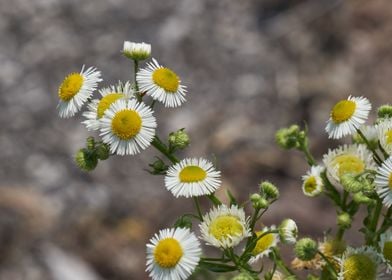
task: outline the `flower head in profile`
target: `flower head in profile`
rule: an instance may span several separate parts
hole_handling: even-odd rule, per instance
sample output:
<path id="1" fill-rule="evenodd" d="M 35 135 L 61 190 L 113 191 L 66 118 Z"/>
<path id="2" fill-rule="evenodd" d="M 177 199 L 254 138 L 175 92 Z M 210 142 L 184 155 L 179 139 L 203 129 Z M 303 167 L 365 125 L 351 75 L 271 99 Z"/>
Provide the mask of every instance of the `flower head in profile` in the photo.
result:
<path id="1" fill-rule="evenodd" d="M 256 236 L 259 238 L 254 249 L 251 251 L 252 256 L 249 260 L 249 263 L 252 264 L 256 262 L 260 259 L 267 255 L 271 252 L 273 247 L 276 247 L 279 241 L 279 234 L 275 233 L 267 233 L 267 232 L 276 230 L 276 228 L 273 224 L 271 227 L 266 227 L 264 228 L 260 231 L 256 232 Z"/>
<path id="2" fill-rule="evenodd" d="M 151 53 L 151 45 L 143 42 L 141 43 L 137 43 L 128 41 L 124 41 L 123 50 L 123 54 L 128 58 L 135 60 L 144 60 L 150 57 Z"/>
<path id="3" fill-rule="evenodd" d="M 220 186 L 220 172 L 216 170 L 212 163 L 202 158 L 187 158 L 172 166 L 168 170 L 165 177 L 165 187 L 176 197 L 182 196 L 187 197 L 201 196 L 210 194 L 217 190 Z"/>
<path id="4" fill-rule="evenodd" d="M 321 173 L 324 171 L 324 167 L 320 166 L 312 166 L 310 171 L 306 172 L 308 173 L 302 177 L 303 182 L 302 187 L 303 192 L 306 196 L 313 197 L 318 195 L 323 191 L 324 185 L 323 181 L 321 177 Z"/>
<path id="5" fill-rule="evenodd" d="M 286 219 L 284 220 L 283 220 L 278 229 L 279 231 L 280 240 L 284 243 L 289 244 L 293 244 L 296 242 L 298 235 L 298 228 L 294 220 L 290 219 Z"/>
<path id="6" fill-rule="evenodd" d="M 100 129 L 103 142 L 110 145 L 110 152 L 120 155 L 134 155 L 147 148 L 151 143 L 155 135 L 156 120 L 151 109 L 143 103 L 138 102 L 136 99 L 127 100 L 119 99 L 112 104 L 104 113 L 104 115 L 100 120 Z"/>
<path id="7" fill-rule="evenodd" d="M 104 115 L 105 111 L 117 100 L 122 99 L 129 99 L 134 96 L 134 92 L 131 84 L 127 81 L 124 85 L 120 82 L 117 84 L 119 85 L 107 87 L 99 90 L 100 96 L 101 94 L 101 99 L 93 99 L 87 106 L 88 110 L 83 113 L 83 116 L 87 119 L 82 122 L 88 130 L 99 130 L 100 126 L 100 120 Z"/>
<path id="8" fill-rule="evenodd" d="M 383 200 L 383 204 L 387 207 L 391 207 L 392 203 L 392 158 L 390 157 L 385 161 L 383 162 L 381 166 L 377 169 L 377 174 L 375 179 L 376 191 L 381 199 Z"/>
<path id="9" fill-rule="evenodd" d="M 379 142 L 382 148 L 390 155 L 392 154 L 392 119 L 388 118 L 389 119 L 385 119 L 376 126 L 376 128 L 378 135 Z"/>
<path id="10" fill-rule="evenodd" d="M 326 130 L 330 138 L 339 139 L 345 136 L 354 134 L 359 127 L 364 124 L 368 117 L 369 113 L 371 109 L 371 105 L 368 99 L 363 97 L 355 97 L 349 96 L 347 100 L 342 100 L 335 104 L 331 111 L 329 119 L 327 123 Z"/>
<path id="11" fill-rule="evenodd" d="M 387 270 L 390 274 L 392 271 L 392 229 L 388 230 L 382 234 L 380 236 L 379 246 L 381 251 L 381 256 L 383 260 L 383 263 L 386 264 Z"/>
<path id="12" fill-rule="evenodd" d="M 200 243 L 194 234 L 189 231 L 189 229 L 179 228 L 163 229 L 151 239 L 149 244 L 147 244 L 147 267 L 146 271 L 149 272 L 149 276 L 154 280 L 164 280 L 168 279 L 179 280 L 186 280 L 193 273 L 200 259 L 201 253 Z"/>
<path id="13" fill-rule="evenodd" d="M 341 257 L 337 259 L 339 266 L 338 280 L 382 280 L 382 275 L 380 263 L 381 263 L 381 259 L 379 255 L 372 247 L 365 246 L 363 247 L 354 249 L 354 248 L 349 247 Z"/>
<path id="14" fill-rule="evenodd" d="M 341 183 L 341 177 L 346 174 L 357 175 L 362 173 L 367 169 L 376 170 L 376 165 L 373 159 L 372 153 L 367 149 L 365 145 L 359 145 L 355 144 L 353 145 L 344 145 L 332 150 L 329 150 L 327 154 L 323 156 L 323 161 L 327 171 L 327 175 L 330 180 L 335 183 Z"/>
<path id="15" fill-rule="evenodd" d="M 202 238 L 208 245 L 224 248 L 230 248 L 237 245 L 245 238 L 251 235 L 247 219 L 246 219 L 244 210 L 235 205 L 228 207 L 225 205 L 221 205 L 214 208 L 203 217 L 203 221 L 200 225 L 200 227 Z"/>
<path id="16" fill-rule="evenodd" d="M 59 87 L 58 92 L 59 102 L 58 106 L 59 112 L 59 116 L 62 118 L 68 118 L 74 116 L 82 107 L 96 89 L 99 82 L 102 81 L 101 76 L 101 72 L 95 68 L 90 66 L 86 71 L 84 65 L 79 73 L 72 73 L 67 76 L 63 81 Z"/>
<path id="17" fill-rule="evenodd" d="M 180 79 L 176 73 L 170 69 L 162 66 L 154 59 L 150 62 L 146 68 L 140 70 L 137 74 L 136 79 L 138 83 L 140 91 L 145 93 L 154 99 L 162 103 L 167 107 L 177 107 L 186 101 L 185 97 L 186 93 L 186 87 L 182 85 Z"/>

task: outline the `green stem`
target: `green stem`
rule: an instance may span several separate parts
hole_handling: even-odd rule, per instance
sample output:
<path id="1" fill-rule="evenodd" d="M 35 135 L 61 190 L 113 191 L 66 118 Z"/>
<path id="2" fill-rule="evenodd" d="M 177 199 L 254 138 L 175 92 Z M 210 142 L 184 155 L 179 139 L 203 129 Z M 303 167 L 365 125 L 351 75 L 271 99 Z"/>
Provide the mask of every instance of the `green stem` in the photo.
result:
<path id="1" fill-rule="evenodd" d="M 193 197 L 194 199 L 195 204 L 199 218 L 200 218 L 200 221 L 203 221 L 203 217 L 201 212 L 200 205 L 198 197 Z"/>
<path id="2" fill-rule="evenodd" d="M 179 162 L 179 161 L 175 156 L 170 153 L 169 152 L 167 148 L 161 141 L 157 136 L 155 136 L 151 144 L 159 151 L 163 154 L 174 164 Z"/>
<path id="3" fill-rule="evenodd" d="M 134 62 L 134 80 L 136 92 L 136 96 L 138 101 L 140 102 L 142 101 L 142 97 L 139 92 L 139 88 L 136 77 L 139 69 L 139 64 L 138 60 L 133 60 Z"/>
<path id="4" fill-rule="evenodd" d="M 212 194 L 208 195 L 207 196 L 213 204 L 215 206 L 221 205 L 222 203 L 215 195 L 213 192 Z"/>
<path id="5" fill-rule="evenodd" d="M 371 233 L 376 233 L 377 225 L 378 225 L 379 217 L 381 213 L 383 205 L 381 200 L 379 199 L 377 199 L 377 203 L 374 212 L 369 229 Z M 371 243 L 367 245 L 371 245 L 378 241 L 376 240 L 369 240 L 370 242 Z M 377 234 L 372 238 L 375 239 L 377 238 Z"/>
<path id="6" fill-rule="evenodd" d="M 330 272 L 331 273 L 332 273 L 335 278 L 333 279 L 337 278 L 338 275 L 334 267 L 330 261 L 328 259 L 322 252 L 318 250 L 318 254 L 323 258 L 327 265 L 328 269 Z"/>
<path id="7" fill-rule="evenodd" d="M 365 136 L 361 131 L 360 129 L 357 129 L 357 132 L 360 136 L 367 146 L 368 148 L 373 154 L 374 159 L 378 165 L 382 165 L 381 164 L 383 161 L 379 156 L 375 150 L 371 145 L 368 140 Z"/>
<path id="8" fill-rule="evenodd" d="M 274 263 L 276 263 L 276 264 L 284 273 L 288 275 L 293 276 L 297 279 L 297 277 L 295 273 L 289 268 L 285 265 L 281 258 L 279 253 L 276 248 L 274 248 L 272 249 L 273 253 Z"/>
<path id="9" fill-rule="evenodd" d="M 391 219 L 392 211 L 392 207 L 390 207 L 384 217 L 383 223 L 382 224 L 378 232 L 378 236 L 385 232 L 389 227 L 390 223 L 389 220 Z"/>
<path id="10" fill-rule="evenodd" d="M 336 235 L 336 239 L 340 241 L 341 240 L 342 240 L 345 230 L 345 228 L 341 227 L 340 226 Z"/>
<path id="11" fill-rule="evenodd" d="M 341 199 L 340 194 L 334 186 L 329 180 L 326 174 L 326 171 L 325 171 L 320 175 L 323 180 L 325 188 L 329 191 L 330 195 L 329 197 L 334 201 L 337 206 L 341 207 Z"/>
<path id="12" fill-rule="evenodd" d="M 309 149 L 307 142 L 306 140 L 306 144 L 303 145 L 300 149 L 304 154 L 309 165 L 312 166 L 316 165 L 316 162 L 314 158 L 310 152 Z"/>

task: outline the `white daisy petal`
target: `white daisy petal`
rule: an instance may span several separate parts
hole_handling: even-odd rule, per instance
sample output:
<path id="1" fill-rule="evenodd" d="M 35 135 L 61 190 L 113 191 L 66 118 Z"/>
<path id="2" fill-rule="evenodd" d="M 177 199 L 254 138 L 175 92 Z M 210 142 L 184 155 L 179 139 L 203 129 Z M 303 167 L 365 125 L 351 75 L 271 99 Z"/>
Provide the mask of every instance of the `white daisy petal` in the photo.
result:
<path id="1" fill-rule="evenodd" d="M 376 191 L 381 199 L 383 200 L 383 204 L 387 207 L 389 208 L 392 204 L 392 159 L 391 157 L 382 163 L 382 164 L 377 170 L 377 174 L 375 179 Z"/>
<path id="2" fill-rule="evenodd" d="M 220 171 L 216 170 L 212 163 L 202 158 L 187 158 L 170 167 L 166 173 L 165 180 L 165 187 L 176 197 L 183 196 L 188 198 L 189 197 L 201 196 L 210 194 L 214 192 L 219 188 L 221 183 L 220 176 Z"/>
<path id="3" fill-rule="evenodd" d="M 333 108 L 331 112 L 331 116 L 327 122 L 326 131 L 331 139 L 339 139 L 345 136 L 354 134 L 359 127 L 364 124 L 368 116 L 371 109 L 371 105 L 367 98 L 361 97 L 355 97 L 349 96 L 347 100 L 343 100 L 337 103 Z"/>
<path id="4" fill-rule="evenodd" d="M 129 100 L 119 99 L 111 104 L 111 106 L 104 112 L 104 116 L 100 120 L 100 129 L 103 142 L 110 145 L 110 152 L 120 155 L 134 155 L 147 148 L 151 143 L 155 135 L 155 129 L 157 126 L 155 117 L 153 116 L 153 112 L 150 108 L 134 99 Z"/>
<path id="5" fill-rule="evenodd" d="M 194 234 L 189 231 L 189 229 L 179 228 L 163 229 L 151 239 L 149 244 L 147 244 L 147 267 L 146 271 L 149 272 L 149 276 L 154 280 L 185 280 L 192 274 L 199 262 L 201 254 L 201 250 L 200 243 Z"/>
<path id="6" fill-rule="evenodd" d="M 147 68 L 140 70 L 137 74 L 136 79 L 138 83 L 139 89 L 141 92 L 145 92 L 154 99 L 162 103 L 167 107 L 177 107 L 186 101 L 185 97 L 186 93 L 186 87 L 182 85 L 180 80 L 176 73 L 169 69 L 160 65 L 155 59 L 152 59 L 152 62 L 148 64 Z"/>
<path id="7" fill-rule="evenodd" d="M 265 235 L 258 240 L 256 245 L 252 252 L 252 257 L 248 260 L 249 264 L 252 264 L 263 258 L 264 256 L 268 256 L 271 251 L 272 253 L 272 248 L 276 247 L 279 241 L 279 234 L 277 233 L 270 233 Z M 273 224 L 271 227 L 266 227 L 264 228 L 260 231 L 256 233 L 258 237 L 264 233 L 268 231 L 272 231 L 276 230 L 276 228 Z"/>
<path id="8" fill-rule="evenodd" d="M 151 56 L 151 45 L 143 42 L 141 43 L 137 43 L 128 41 L 124 41 L 123 50 L 123 54 L 127 57 L 134 60 L 144 60 Z"/>
<path id="9" fill-rule="evenodd" d="M 59 111 L 59 116 L 62 118 L 68 118 L 74 116 L 82 107 L 87 100 L 91 97 L 92 93 L 96 90 L 98 83 L 102 81 L 101 76 L 101 72 L 95 68 L 91 67 L 84 71 L 84 65 L 79 73 L 72 73 L 67 76 L 64 80 L 60 86 L 58 91 L 59 101 L 58 107 Z"/>
<path id="10" fill-rule="evenodd" d="M 385 119 L 380 123 L 376 126 L 377 134 L 378 132 L 378 138 L 381 146 L 390 156 L 392 153 L 392 119 Z"/>
<path id="11" fill-rule="evenodd" d="M 237 245 L 245 238 L 251 235 L 248 218 L 246 219 L 244 210 L 233 204 L 230 208 L 225 205 L 220 205 L 212 209 L 203 217 L 203 221 L 200 225 L 200 227 L 202 238 L 208 245 L 225 248 L 230 248 Z"/>

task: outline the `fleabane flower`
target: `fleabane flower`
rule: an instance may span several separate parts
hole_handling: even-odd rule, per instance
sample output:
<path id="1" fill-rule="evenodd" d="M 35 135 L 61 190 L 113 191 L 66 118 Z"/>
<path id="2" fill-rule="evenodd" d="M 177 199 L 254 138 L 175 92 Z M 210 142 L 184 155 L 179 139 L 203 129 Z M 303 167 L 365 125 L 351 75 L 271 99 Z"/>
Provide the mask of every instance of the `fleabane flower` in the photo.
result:
<path id="1" fill-rule="evenodd" d="M 365 246 L 363 247 L 354 249 L 354 248 L 349 247 L 342 256 L 341 258 L 337 258 L 338 263 L 340 269 L 338 275 L 338 280 L 377 280 L 382 279 L 383 275 L 381 271 L 381 259 L 379 255 L 372 247 Z"/>
<path id="2" fill-rule="evenodd" d="M 392 204 L 392 159 L 390 156 L 388 159 L 383 162 L 381 166 L 377 169 L 377 174 L 375 178 L 376 191 L 381 199 L 383 200 L 383 204 L 387 207 L 389 208 Z"/>
<path id="3" fill-rule="evenodd" d="M 104 115 L 105 111 L 109 108 L 111 104 L 120 99 L 131 99 L 134 95 L 134 91 L 131 84 L 127 81 L 124 85 L 120 82 L 117 84 L 119 85 L 107 87 L 99 90 L 100 96 L 101 94 L 101 99 L 94 99 L 88 104 L 87 109 L 89 109 L 82 114 L 86 119 L 86 120 L 82 122 L 88 130 L 99 130 L 100 126 L 100 120 Z"/>
<path id="4" fill-rule="evenodd" d="M 220 171 L 216 170 L 212 163 L 202 158 L 187 158 L 170 167 L 166 173 L 165 180 L 165 187 L 176 197 L 182 196 L 187 197 L 201 196 L 210 194 L 217 190 L 220 186 Z"/>
<path id="5" fill-rule="evenodd" d="M 79 73 L 72 73 L 67 76 L 63 81 L 59 87 L 58 92 L 59 102 L 58 106 L 59 112 L 59 116 L 62 118 L 68 118 L 74 116 L 82 107 L 86 101 L 90 98 L 92 94 L 96 89 L 99 82 L 102 81 L 101 76 L 101 72 L 93 67 L 89 67 L 86 71 L 84 65 Z"/>
<path id="6" fill-rule="evenodd" d="M 123 55 L 127 57 L 134 60 L 144 60 L 150 57 L 151 53 L 151 45 L 143 42 L 141 43 L 137 43 L 128 41 L 124 41 L 123 48 Z"/>
<path id="7" fill-rule="evenodd" d="M 392 231 L 390 228 L 389 230 L 380 235 L 379 248 L 380 246 L 381 252 L 381 256 L 383 260 L 384 261 L 382 262 L 386 264 L 388 273 L 392 273 Z"/>
<path id="8" fill-rule="evenodd" d="M 251 251 L 252 256 L 249 260 L 249 263 L 252 264 L 256 262 L 260 259 L 272 252 L 272 248 L 276 247 L 279 241 L 279 234 L 277 233 L 267 233 L 268 231 L 272 231 L 276 230 L 276 228 L 273 224 L 271 227 L 266 227 L 264 228 L 260 231 L 256 232 L 256 236 L 259 238 L 254 249 Z"/>
<path id="9" fill-rule="evenodd" d="M 368 117 L 369 113 L 371 109 L 371 105 L 368 99 L 363 97 L 355 97 L 349 96 L 347 100 L 342 100 L 335 104 L 331 111 L 329 119 L 327 123 L 326 130 L 330 138 L 339 139 L 345 136 L 354 134 L 359 127 L 364 124 Z"/>
<path id="10" fill-rule="evenodd" d="M 278 229 L 279 231 L 280 240 L 284 243 L 289 244 L 293 244 L 296 242 L 298 235 L 298 228 L 294 220 L 290 219 L 286 219 L 282 221 Z"/>
<path id="11" fill-rule="evenodd" d="M 251 235 L 248 220 L 246 219 L 244 210 L 235 205 L 228 207 L 225 205 L 220 205 L 215 207 L 203 217 L 203 221 L 200 225 L 200 227 L 202 238 L 208 245 L 224 248 L 230 248 L 237 245 L 245 238 Z"/>
<path id="12" fill-rule="evenodd" d="M 103 142 L 110 145 L 110 152 L 120 155 L 134 155 L 147 148 L 151 143 L 155 135 L 155 128 L 157 127 L 156 120 L 151 109 L 143 103 L 139 102 L 136 99 L 126 100 L 121 99 L 116 101 L 104 112 L 104 116 L 100 120 L 100 129 Z"/>
<path id="13" fill-rule="evenodd" d="M 149 272 L 149 276 L 154 280 L 183 280 L 188 278 L 192 274 L 199 262 L 201 254 L 201 250 L 200 243 L 195 235 L 188 230 L 190 229 L 178 228 L 173 229 L 166 229 L 162 230 L 151 239 L 149 244 L 147 244 L 147 267 L 146 271 Z"/>
<path id="14" fill-rule="evenodd" d="M 326 168 L 328 177 L 332 182 L 340 184 L 340 178 L 346 174 L 357 175 L 363 172 L 367 169 L 372 170 L 376 170 L 376 165 L 373 159 L 372 153 L 367 149 L 365 145 L 359 145 L 356 144 L 352 145 L 344 145 L 332 150 L 329 150 L 327 154 L 323 158 L 323 162 Z"/>
<path id="15" fill-rule="evenodd" d="M 312 197 L 316 196 L 322 192 L 324 186 L 323 181 L 320 175 L 324 171 L 324 167 L 320 166 L 312 166 L 310 171 L 306 172 L 308 173 L 302 177 L 303 182 L 302 187 L 303 193 L 307 196 Z"/>
<path id="16" fill-rule="evenodd" d="M 392 153 L 392 119 L 385 119 L 376 126 L 376 127 L 378 134 L 378 138 L 381 146 L 390 156 Z"/>
<path id="17" fill-rule="evenodd" d="M 186 101 L 185 97 L 186 93 L 186 87 L 182 85 L 180 79 L 175 72 L 168 68 L 162 66 L 154 59 L 152 59 L 152 62 L 147 64 L 146 68 L 140 70 L 137 74 L 136 79 L 138 83 L 139 89 L 141 92 L 145 92 L 154 99 L 162 103 L 167 107 L 177 107 Z"/>

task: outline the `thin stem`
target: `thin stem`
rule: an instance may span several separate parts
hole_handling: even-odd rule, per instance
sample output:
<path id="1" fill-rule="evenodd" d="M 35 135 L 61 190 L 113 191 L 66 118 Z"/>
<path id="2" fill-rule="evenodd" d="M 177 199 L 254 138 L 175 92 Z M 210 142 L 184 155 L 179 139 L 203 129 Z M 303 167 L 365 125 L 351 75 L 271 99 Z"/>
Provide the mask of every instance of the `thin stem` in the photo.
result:
<path id="1" fill-rule="evenodd" d="M 221 205 L 222 203 L 215 195 L 214 193 L 211 194 L 206 196 L 210 199 L 210 201 L 216 206 Z"/>
<path id="2" fill-rule="evenodd" d="M 382 165 L 381 164 L 383 161 L 379 156 L 375 150 L 371 145 L 368 140 L 365 136 L 361 131 L 360 129 L 357 129 L 357 133 L 359 134 L 362 139 L 366 144 L 368 148 L 373 154 L 374 159 L 378 165 Z"/>
<path id="3" fill-rule="evenodd" d="M 328 259 L 322 252 L 318 250 L 318 254 L 322 257 L 327 264 L 328 270 L 332 273 L 334 277 L 337 277 L 338 275 L 333 265 L 332 264 Z"/>
<path id="4" fill-rule="evenodd" d="M 338 240 L 342 240 L 345 230 L 345 228 L 341 227 L 340 226 L 336 235 L 336 239 Z"/>
<path id="5" fill-rule="evenodd" d="M 194 197 L 194 200 L 197 211 L 200 221 L 203 221 L 203 217 L 201 212 L 200 205 L 198 198 L 199 197 Z"/>
<path id="6" fill-rule="evenodd" d="M 301 147 L 301 152 L 302 150 L 304 154 L 309 165 L 312 166 L 316 165 L 316 162 L 309 150 L 308 144 L 307 143 Z"/>
<path id="7" fill-rule="evenodd" d="M 291 276 L 294 276 L 296 280 L 297 278 L 297 277 L 295 273 L 289 268 L 285 265 L 281 258 L 279 253 L 276 248 L 274 248 L 272 249 L 273 253 L 274 263 L 283 271 L 287 274 Z"/>
<path id="8" fill-rule="evenodd" d="M 376 233 L 377 225 L 378 225 L 379 217 L 381 213 L 383 205 L 381 200 L 379 199 L 377 199 L 377 203 L 374 212 L 369 228 L 372 233 Z M 367 245 L 371 245 L 375 242 L 377 242 L 377 240 L 369 240 L 370 242 L 371 243 Z M 377 236 L 376 234 L 373 238 L 376 237 L 377 239 Z"/>
<path id="9" fill-rule="evenodd" d="M 179 160 L 167 150 L 166 146 L 161 142 L 157 136 L 155 136 L 151 144 L 164 155 L 174 164 L 179 162 Z"/>

